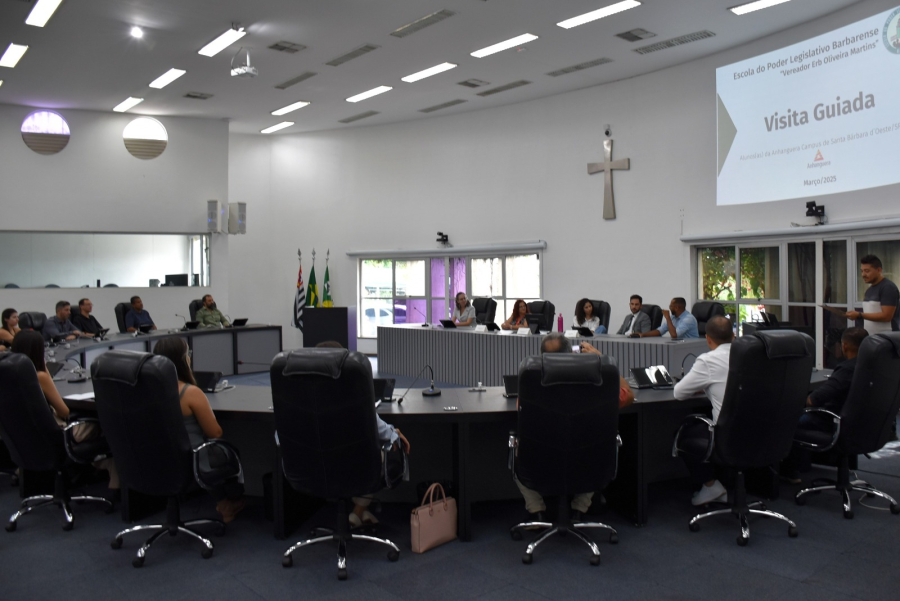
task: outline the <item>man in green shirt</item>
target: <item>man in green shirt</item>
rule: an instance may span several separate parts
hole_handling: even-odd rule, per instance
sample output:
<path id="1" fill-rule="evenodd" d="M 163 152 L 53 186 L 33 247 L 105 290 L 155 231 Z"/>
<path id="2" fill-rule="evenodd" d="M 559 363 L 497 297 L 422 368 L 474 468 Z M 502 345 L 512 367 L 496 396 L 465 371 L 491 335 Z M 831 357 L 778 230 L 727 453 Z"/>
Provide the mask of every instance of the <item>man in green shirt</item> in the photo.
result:
<path id="1" fill-rule="evenodd" d="M 201 300 L 203 306 L 196 312 L 196 320 L 200 322 L 199 327 L 228 327 L 230 324 L 221 312 L 217 309 L 212 295 L 206 293 Z"/>

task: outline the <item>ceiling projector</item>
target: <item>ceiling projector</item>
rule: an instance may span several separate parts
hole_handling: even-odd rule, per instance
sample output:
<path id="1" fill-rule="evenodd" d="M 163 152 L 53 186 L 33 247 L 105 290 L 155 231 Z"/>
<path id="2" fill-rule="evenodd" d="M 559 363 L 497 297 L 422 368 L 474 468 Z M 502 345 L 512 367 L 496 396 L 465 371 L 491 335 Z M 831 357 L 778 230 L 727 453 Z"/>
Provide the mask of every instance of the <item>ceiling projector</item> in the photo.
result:
<path id="1" fill-rule="evenodd" d="M 258 74 L 258 70 L 251 65 L 249 49 L 241 48 L 232 59 L 231 66 L 231 76 L 244 77 L 252 78 Z M 235 62 L 240 56 L 243 51 L 244 55 L 244 58 L 242 62 L 235 67 Z"/>

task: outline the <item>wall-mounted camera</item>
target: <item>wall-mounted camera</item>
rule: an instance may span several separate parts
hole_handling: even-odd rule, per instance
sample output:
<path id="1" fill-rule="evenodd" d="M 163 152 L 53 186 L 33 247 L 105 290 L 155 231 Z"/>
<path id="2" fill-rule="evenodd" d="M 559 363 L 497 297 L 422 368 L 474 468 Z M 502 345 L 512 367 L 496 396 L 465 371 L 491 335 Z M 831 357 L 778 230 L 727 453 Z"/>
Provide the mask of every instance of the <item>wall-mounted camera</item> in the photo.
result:
<path id="1" fill-rule="evenodd" d="M 605 125 L 604 126 L 604 133 L 606 137 L 611 137 L 612 132 L 611 127 L 611 125 L 607 124 Z"/>
<path id="2" fill-rule="evenodd" d="M 817 217 L 817 225 L 821 225 L 825 223 L 825 209 L 824 205 L 817 205 L 815 201 L 810 201 L 806 203 L 806 217 Z"/>
<path id="3" fill-rule="evenodd" d="M 448 235 L 443 233 L 444 232 L 437 232 L 437 237 L 436 242 L 440 243 L 446 246 L 449 246 L 449 237 Z"/>

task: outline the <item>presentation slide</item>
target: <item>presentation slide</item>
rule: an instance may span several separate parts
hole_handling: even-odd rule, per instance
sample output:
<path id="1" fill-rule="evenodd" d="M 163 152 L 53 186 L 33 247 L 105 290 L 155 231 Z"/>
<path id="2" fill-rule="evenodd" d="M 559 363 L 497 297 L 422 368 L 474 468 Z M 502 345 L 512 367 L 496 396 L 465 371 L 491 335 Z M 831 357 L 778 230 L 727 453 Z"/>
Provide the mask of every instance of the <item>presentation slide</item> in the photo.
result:
<path id="1" fill-rule="evenodd" d="M 716 70 L 718 156 L 717 205 L 728 205 L 805 198 L 900 183 L 900 11 L 899 7 L 801 43 Z"/>

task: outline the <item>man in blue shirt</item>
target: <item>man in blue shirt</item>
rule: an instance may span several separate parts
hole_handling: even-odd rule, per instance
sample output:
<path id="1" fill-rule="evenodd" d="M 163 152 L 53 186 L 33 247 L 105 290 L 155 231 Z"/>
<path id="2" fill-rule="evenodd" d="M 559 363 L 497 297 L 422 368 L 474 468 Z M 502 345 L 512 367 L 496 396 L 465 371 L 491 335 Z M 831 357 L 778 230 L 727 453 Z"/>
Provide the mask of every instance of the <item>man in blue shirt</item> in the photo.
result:
<path id="1" fill-rule="evenodd" d="M 55 339 L 73 340 L 86 335 L 76 328 L 70 320 L 71 309 L 68 301 L 61 300 L 56 305 L 56 315 L 49 318 L 46 322 L 42 332 L 45 340 L 51 342 Z"/>
<path id="2" fill-rule="evenodd" d="M 143 304 L 140 296 L 133 296 L 130 300 L 132 308 L 125 316 L 126 327 L 128 332 L 133 332 L 137 330 L 142 326 L 149 325 L 153 330 L 157 329 L 149 313 L 143 310 Z"/>
<path id="3" fill-rule="evenodd" d="M 671 338 L 700 338 L 696 319 L 691 313 L 686 310 L 686 300 L 681 297 L 676 297 L 671 300 L 668 310 L 662 311 L 665 320 L 658 329 L 642 333 L 632 333 L 632 337 L 647 337 L 662 336 L 668 333 Z"/>

